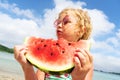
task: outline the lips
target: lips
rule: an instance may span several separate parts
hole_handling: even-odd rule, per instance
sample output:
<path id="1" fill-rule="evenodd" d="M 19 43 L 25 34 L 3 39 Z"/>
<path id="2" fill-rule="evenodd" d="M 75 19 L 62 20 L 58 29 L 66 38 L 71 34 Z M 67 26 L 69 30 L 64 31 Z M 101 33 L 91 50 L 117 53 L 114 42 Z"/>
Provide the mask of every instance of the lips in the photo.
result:
<path id="1" fill-rule="evenodd" d="M 58 29 L 57 32 L 58 34 L 62 34 L 62 29 Z"/>
<path id="2" fill-rule="evenodd" d="M 59 28 L 58 30 L 57 28 L 57 35 L 58 39 L 61 38 L 63 38 L 63 30 Z"/>

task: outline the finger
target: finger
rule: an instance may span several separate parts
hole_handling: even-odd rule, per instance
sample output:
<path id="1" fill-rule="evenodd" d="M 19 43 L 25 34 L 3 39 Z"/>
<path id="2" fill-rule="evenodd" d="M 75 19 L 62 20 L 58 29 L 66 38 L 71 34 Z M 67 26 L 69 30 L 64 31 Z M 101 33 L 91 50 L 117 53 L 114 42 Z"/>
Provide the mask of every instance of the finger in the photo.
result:
<path id="1" fill-rule="evenodd" d="M 86 53 L 91 64 L 93 61 L 93 57 L 91 53 L 87 50 L 84 50 Z"/>
<path id="2" fill-rule="evenodd" d="M 78 59 L 80 63 L 81 67 L 83 67 L 86 63 L 86 59 L 84 55 L 80 52 L 78 53 L 75 54 L 75 55 Z"/>
<path id="3" fill-rule="evenodd" d="M 83 49 L 78 50 L 82 53 L 80 54 L 83 54 L 86 59 L 87 63 L 89 63 L 93 62 L 92 54 L 88 51 L 90 50 Z"/>
<path id="4" fill-rule="evenodd" d="M 73 62 L 74 60 L 75 68 L 79 69 L 77 68 L 81 68 L 81 64 L 79 58 L 76 56 L 75 55 Z"/>
<path id="5" fill-rule="evenodd" d="M 17 45 L 15 46 L 14 47 L 14 57 L 17 58 L 18 57 L 19 49 L 17 47 L 19 46 Z"/>
<path id="6" fill-rule="evenodd" d="M 23 45 L 18 45 L 14 46 L 14 57 L 17 59 L 20 55 L 25 54 L 26 50 L 25 52 L 25 46 Z"/>
<path id="7" fill-rule="evenodd" d="M 20 53 L 19 58 L 19 59 L 25 62 L 26 62 L 26 56 L 25 58 L 26 51 L 24 50 Z"/>
<path id="8" fill-rule="evenodd" d="M 88 56 L 85 50 L 83 49 L 79 49 L 79 51 L 83 56 L 88 58 Z"/>
<path id="9" fill-rule="evenodd" d="M 84 57 L 88 57 L 85 51 L 83 50 L 85 49 L 78 49 L 77 48 L 76 53 L 82 54 Z"/>

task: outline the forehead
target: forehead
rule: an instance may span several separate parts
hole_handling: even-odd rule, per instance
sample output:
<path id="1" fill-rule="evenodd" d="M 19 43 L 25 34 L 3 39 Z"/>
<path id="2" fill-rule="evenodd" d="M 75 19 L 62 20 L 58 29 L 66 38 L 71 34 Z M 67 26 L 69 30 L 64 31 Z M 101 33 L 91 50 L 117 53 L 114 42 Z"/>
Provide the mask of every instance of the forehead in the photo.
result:
<path id="1" fill-rule="evenodd" d="M 67 10 L 69 11 L 64 11 L 60 13 L 59 18 L 59 19 L 63 19 L 65 16 L 69 16 L 70 19 L 76 19 L 77 17 L 74 11 Z"/>

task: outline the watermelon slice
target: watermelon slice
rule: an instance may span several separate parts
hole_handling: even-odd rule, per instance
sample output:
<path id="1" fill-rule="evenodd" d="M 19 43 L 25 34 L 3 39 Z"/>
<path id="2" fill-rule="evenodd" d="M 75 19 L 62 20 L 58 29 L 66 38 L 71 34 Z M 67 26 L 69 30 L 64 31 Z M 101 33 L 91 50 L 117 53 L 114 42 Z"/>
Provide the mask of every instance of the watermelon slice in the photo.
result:
<path id="1" fill-rule="evenodd" d="M 53 74 L 57 74 L 70 73 L 74 67 L 73 59 L 74 55 L 74 52 L 75 54 L 76 50 L 78 50 L 82 48 L 87 49 L 89 50 L 90 48 L 90 42 L 86 40 L 81 40 L 78 42 L 68 42 L 67 40 L 60 38 L 62 39 L 56 40 L 50 39 L 46 39 L 34 37 L 30 37 L 25 40 L 25 44 L 27 47 L 28 48 L 26 56 L 27 60 L 32 64 L 41 70 L 42 70 L 48 73 Z"/>

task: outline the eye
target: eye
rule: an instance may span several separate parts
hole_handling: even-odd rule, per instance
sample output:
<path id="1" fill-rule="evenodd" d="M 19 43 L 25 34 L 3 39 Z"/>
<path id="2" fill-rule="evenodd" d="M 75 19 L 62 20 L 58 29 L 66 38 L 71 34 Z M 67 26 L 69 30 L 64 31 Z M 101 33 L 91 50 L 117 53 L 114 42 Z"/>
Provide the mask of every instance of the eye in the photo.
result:
<path id="1" fill-rule="evenodd" d="M 66 25 L 66 24 L 71 22 L 68 17 L 67 15 L 63 20 L 63 24 Z"/>
<path id="2" fill-rule="evenodd" d="M 70 20 L 65 18 L 64 20 L 63 18 L 63 24 L 66 25 L 66 24 L 72 22 Z"/>
<path id="3" fill-rule="evenodd" d="M 61 21 L 57 20 L 54 22 L 54 25 L 55 27 L 61 23 Z"/>

